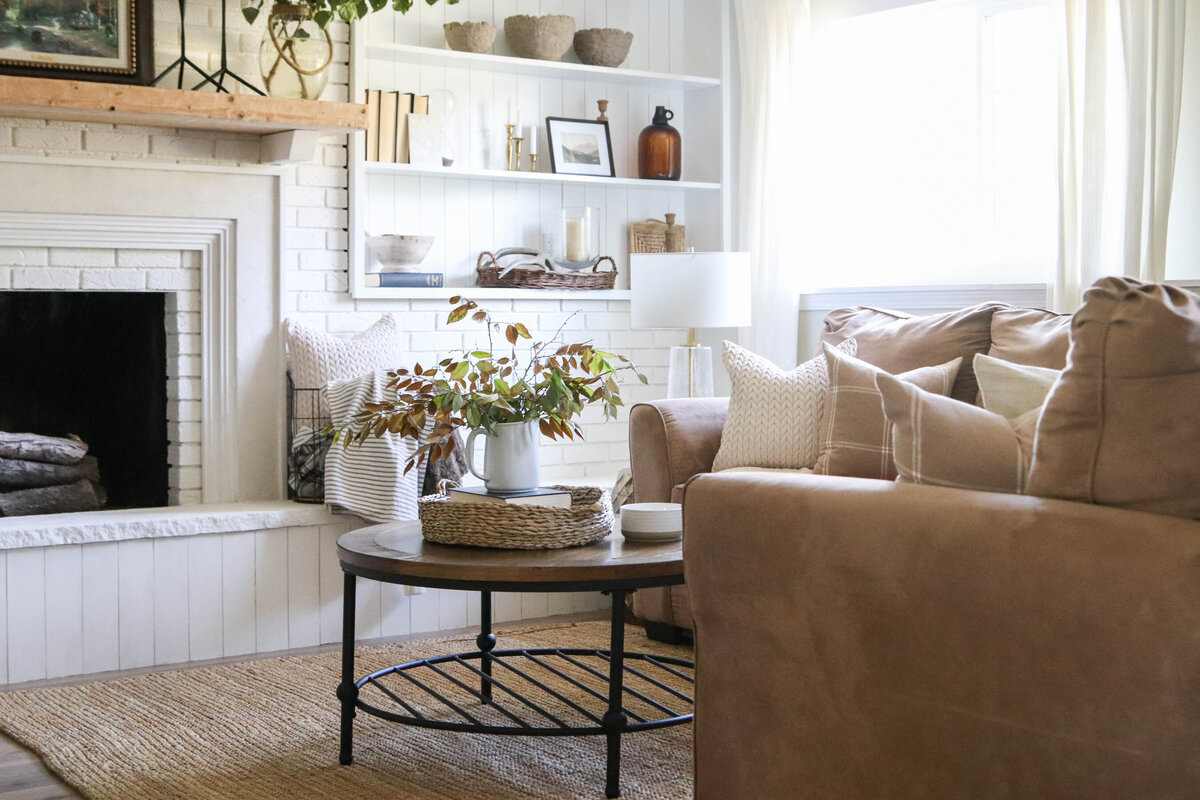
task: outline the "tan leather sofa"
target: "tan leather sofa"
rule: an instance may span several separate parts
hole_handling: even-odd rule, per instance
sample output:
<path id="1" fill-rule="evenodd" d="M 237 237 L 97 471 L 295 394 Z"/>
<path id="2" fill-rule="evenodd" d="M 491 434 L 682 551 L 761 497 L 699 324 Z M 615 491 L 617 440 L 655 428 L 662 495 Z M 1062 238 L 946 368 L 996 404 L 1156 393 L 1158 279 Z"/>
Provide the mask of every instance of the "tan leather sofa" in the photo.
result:
<path id="1" fill-rule="evenodd" d="M 1200 521 L 1081 502 L 832 476 L 709 472 L 719 441 L 726 400 L 668 400 L 636 406 L 631 413 L 631 447 L 637 500 L 684 499 L 685 587 L 635 594 L 635 610 L 653 622 L 696 628 L 696 800 L 791 800 L 795 798 L 934 798 L 978 800 L 1036 798 L 1200 798 Z M 1053 336 L 1019 325 L 1023 311 L 1012 309 L 987 346 L 1012 360 L 1062 366 L 1065 330 L 1058 319 Z"/>

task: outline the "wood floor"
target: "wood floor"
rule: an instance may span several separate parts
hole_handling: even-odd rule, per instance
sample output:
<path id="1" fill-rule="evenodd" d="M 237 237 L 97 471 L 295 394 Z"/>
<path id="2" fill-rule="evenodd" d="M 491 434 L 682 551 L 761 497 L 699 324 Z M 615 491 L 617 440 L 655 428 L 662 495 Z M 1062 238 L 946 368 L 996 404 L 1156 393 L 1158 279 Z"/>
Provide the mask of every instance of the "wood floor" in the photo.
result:
<path id="1" fill-rule="evenodd" d="M 57 779 L 46 770 L 39 759 L 6 737 L 0 736 L 0 800 L 57 800 L 61 798 L 78 798 L 82 797 Z"/>

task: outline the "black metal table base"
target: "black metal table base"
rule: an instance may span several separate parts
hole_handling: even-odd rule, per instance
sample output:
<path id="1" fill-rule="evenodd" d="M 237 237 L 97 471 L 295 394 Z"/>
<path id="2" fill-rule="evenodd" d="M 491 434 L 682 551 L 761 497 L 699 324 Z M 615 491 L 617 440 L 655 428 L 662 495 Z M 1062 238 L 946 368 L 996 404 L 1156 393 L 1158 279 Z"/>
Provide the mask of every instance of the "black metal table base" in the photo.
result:
<path id="1" fill-rule="evenodd" d="M 434 729 L 474 733 L 533 736 L 605 736 L 607 741 L 606 798 L 620 797 L 621 735 L 686 723 L 692 720 L 693 663 L 682 658 L 624 651 L 625 591 L 611 591 L 612 609 L 609 649 L 553 648 L 495 650 L 496 638 L 492 630 L 492 592 L 481 591 L 481 630 L 476 640 L 477 651 L 439 656 L 384 668 L 359 679 L 355 679 L 353 642 L 356 576 L 346 573 L 344 588 L 342 680 L 336 692 L 342 704 L 340 764 L 353 763 L 353 720 L 357 710 L 398 723 Z M 567 697 L 568 690 L 582 691 L 583 699 Z"/>

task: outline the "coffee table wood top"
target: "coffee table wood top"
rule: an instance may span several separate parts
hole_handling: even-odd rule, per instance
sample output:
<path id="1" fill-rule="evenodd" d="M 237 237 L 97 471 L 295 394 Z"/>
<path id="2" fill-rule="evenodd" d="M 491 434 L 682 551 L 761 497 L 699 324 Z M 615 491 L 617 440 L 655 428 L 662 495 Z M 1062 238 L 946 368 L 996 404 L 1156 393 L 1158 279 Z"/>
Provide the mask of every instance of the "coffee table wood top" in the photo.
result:
<path id="1" fill-rule="evenodd" d="M 682 542 L 652 543 L 627 542 L 618 532 L 593 545 L 547 550 L 490 549 L 429 543 L 422 536 L 419 521 L 380 524 L 347 533 L 338 539 L 338 557 L 345 572 L 388 582 L 423 586 L 497 591 L 625 589 L 683 583 Z"/>

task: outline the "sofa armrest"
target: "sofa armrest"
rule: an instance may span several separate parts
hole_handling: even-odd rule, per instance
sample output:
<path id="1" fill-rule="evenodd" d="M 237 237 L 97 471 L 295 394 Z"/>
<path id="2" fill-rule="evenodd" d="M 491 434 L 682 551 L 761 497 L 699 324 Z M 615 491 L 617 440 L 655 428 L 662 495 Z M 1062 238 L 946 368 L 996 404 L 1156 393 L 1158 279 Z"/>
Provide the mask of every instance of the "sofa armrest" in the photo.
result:
<path id="1" fill-rule="evenodd" d="M 699 476 L 688 485 L 685 507 L 685 571 L 693 602 L 698 658 L 696 713 L 696 798 L 786 798 L 802 785 L 810 797 L 1012 798 L 1200 797 L 1200 558 L 1200 522 L 1063 501 L 826 476 L 718 475 Z"/>
<path id="2" fill-rule="evenodd" d="M 631 409 L 629 440 L 635 499 L 639 502 L 670 502 L 673 488 L 697 474 L 710 471 L 717 451 L 728 407 L 728 398 L 679 398 L 635 404 Z"/>

